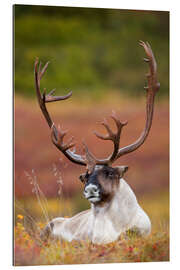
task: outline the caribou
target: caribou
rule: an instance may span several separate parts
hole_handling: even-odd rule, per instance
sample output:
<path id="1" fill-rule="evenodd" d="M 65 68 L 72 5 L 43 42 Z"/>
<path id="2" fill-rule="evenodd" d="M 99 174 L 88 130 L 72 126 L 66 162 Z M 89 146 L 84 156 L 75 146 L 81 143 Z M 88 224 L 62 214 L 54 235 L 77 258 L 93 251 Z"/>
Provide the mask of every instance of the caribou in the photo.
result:
<path id="1" fill-rule="evenodd" d="M 86 144 L 83 142 L 84 152 L 82 155 L 76 153 L 74 149 L 75 144 L 72 137 L 68 142 L 64 142 L 64 138 L 67 132 L 56 126 L 52 120 L 46 106 L 46 103 L 64 100 L 68 99 L 73 94 L 70 92 L 64 96 L 54 96 L 54 88 L 48 95 L 44 89 L 43 94 L 40 89 L 40 82 L 48 66 L 49 62 L 46 63 L 43 68 L 38 59 L 35 60 L 34 68 L 35 82 L 35 86 L 38 103 L 43 114 L 51 131 L 51 138 L 52 142 L 64 155 L 68 159 L 74 163 L 85 167 L 85 173 L 79 177 L 84 186 L 83 195 L 91 203 L 91 208 L 81 212 L 72 217 L 57 217 L 50 221 L 44 228 L 41 233 L 42 240 L 50 237 L 57 238 L 69 241 L 76 240 L 88 240 L 93 243 L 100 244 L 104 244 L 112 242 L 120 238 L 120 236 L 128 231 L 135 231 L 140 235 L 144 236 L 150 234 L 151 230 L 151 222 L 148 216 L 140 206 L 132 189 L 124 179 L 124 175 L 128 169 L 128 166 L 121 165 L 121 166 L 112 167 L 113 162 L 125 155 L 138 149 L 145 141 L 149 133 L 152 124 L 155 96 L 160 86 L 157 77 L 157 66 L 155 58 L 151 48 L 148 42 L 139 41 L 139 43 L 144 49 L 146 56 L 143 60 L 148 63 L 149 69 L 147 76 L 147 86 L 145 87 L 146 93 L 146 120 L 144 129 L 138 139 L 133 143 L 125 147 L 119 148 L 121 134 L 122 130 L 127 124 L 127 122 L 121 122 L 113 111 L 111 117 L 115 123 L 117 130 L 116 132 L 112 131 L 106 119 L 102 123 L 108 133 L 104 135 L 94 132 L 99 139 L 112 141 L 113 145 L 113 149 L 112 153 L 109 157 L 102 159 L 97 159 L 89 150 Z"/>

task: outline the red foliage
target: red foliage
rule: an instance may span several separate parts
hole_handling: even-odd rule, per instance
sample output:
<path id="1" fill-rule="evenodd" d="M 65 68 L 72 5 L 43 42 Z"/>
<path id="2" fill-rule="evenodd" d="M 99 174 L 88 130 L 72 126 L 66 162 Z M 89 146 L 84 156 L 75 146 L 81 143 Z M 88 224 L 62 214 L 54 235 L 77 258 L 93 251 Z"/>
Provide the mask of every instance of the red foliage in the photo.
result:
<path id="1" fill-rule="evenodd" d="M 63 194 L 67 195 L 71 195 L 80 189 L 81 184 L 78 178 L 80 174 L 84 171 L 84 167 L 72 163 L 62 156 L 53 145 L 50 138 L 50 131 L 44 119 L 43 118 L 35 100 L 33 102 L 16 99 L 15 110 L 15 195 L 19 197 L 32 195 L 32 186 L 25 175 L 25 171 L 31 172 L 34 169 L 42 190 L 47 197 L 57 196 L 58 185 L 57 180 L 53 173 L 52 168 L 54 163 L 62 174 L 63 184 Z M 110 108 L 102 105 L 92 106 L 88 108 L 77 106 L 67 110 L 65 106 L 70 107 L 68 102 L 62 107 L 55 105 L 49 108 L 56 123 L 63 123 L 63 128 L 69 128 L 69 136 L 73 134 L 77 143 L 77 151 L 81 151 L 79 146 L 82 146 L 82 139 L 84 138 L 90 149 L 98 157 L 106 157 L 112 150 L 112 144 L 108 141 L 102 141 L 96 138 L 91 132 L 95 129 L 103 132 L 103 128 L 97 125 L 97 121 L 99 122 L 105 117 L 109 116 L 112 108 L 115 109 L 121 120 L 128 120 L 128 124 L 124 129 L 122 135 L 121 146 L 129 144 L 138 138 L 144 126 L 145 108 L 145 104 L 134 104 L 131 100 L 127 105 L 120 108 L 115 105 Z M 144 145 L 138 150 L 119 159 L 115 164 L 129 165 L 129 170 L 125 177 L 137 194 L 138 193 L 150 192 L 153 190 L 160 189 L 168 186 L 169 172 L 169 122 L 168 105 L 156 104 L 155 112 L 152 129 L 148 138 Z"/>

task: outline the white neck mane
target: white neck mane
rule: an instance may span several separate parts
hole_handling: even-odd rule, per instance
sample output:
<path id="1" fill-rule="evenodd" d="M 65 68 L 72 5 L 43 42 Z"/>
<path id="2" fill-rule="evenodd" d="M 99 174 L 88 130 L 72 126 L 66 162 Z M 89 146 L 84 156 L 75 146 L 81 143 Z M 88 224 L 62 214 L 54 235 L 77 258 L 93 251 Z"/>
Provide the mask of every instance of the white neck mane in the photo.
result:
<path id="1" fill-rule="evenodd" d="M 136 214 L 140 207 L 139 206 L 136 198 L 133 192 L 129 186 L 125 181 L 121 178 L 119 188 L 111 202 L 101 207 L 96 206 L 92 205 L 92 209 L 94 220 L 93 233 L 92 237 L 93 242 L 108 242 L 117 239 L 121 233 L 127 230 L 132 227 L 133 221 Z"/>

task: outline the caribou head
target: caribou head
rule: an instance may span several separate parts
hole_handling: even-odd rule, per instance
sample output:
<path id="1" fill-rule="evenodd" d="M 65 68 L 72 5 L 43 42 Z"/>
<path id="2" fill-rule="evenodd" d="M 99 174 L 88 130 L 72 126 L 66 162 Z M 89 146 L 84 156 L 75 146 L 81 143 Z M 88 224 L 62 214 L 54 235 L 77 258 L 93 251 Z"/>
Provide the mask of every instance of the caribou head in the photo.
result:
<path id="1" fill-rule="evenodd" d="M 88 171 L 84 174 L 80 175 L 80 179 L 84 184 L 84 194 L 85 198 L 89 200 L 90 202 L 100 206 L 101 205 L 106 202 L 110 201 L 115 193 L 118 187 L 120 179 L 121 179 L 126 171 L 127 171 L 128 167 L 126 166 L 111 167 L 106 165 L 96 165 L 92 173 L 89 173 Z"/>
<path id="2" fill-rule="evenodd" d="M 73 94 L 71 92 L 64 96 L 53 96 L 55 89 L 46 95 L 45 90 L 41 95 L 40 86 L 40 82 L 48 66 L 48 61 L 43 68 L 37 59 L 35 62 L 35 80 L 36 92 L 40 108 L 51 130 L 51 138 L 54 145 L 72 162 L 83 166 L 86 168 L 85 173 L 80 176 L 80 179 L 84 186 L 84 197 L 92 203 L 92 208 L 90 212 L 81 215 L 81 219 L 79 221 L 79 214 L 67 220 L 62 218 L 50 223 L 45 230 L 46 232 L 51 229 L 52 233 L 68 240 L 77 239 L 84 239 L 86 236 L 94 242 L 100 243 L 109 242 L 116 238 L 120 233 L 128 228 L 138 227 L 142 231 L 149 231 L 150 222 L 147 216 L 140 207 L 137 202 L 134 194 L 126 182 L 122 179 L 124 174 L 127 170 L 128 166 L 122 166 L 112 167 L 113 163 L 122 156 L 137 150 L 145 141 L 149 133 L 152 123 L 155 95 L 158 90 L 160 85 L 157 79 L 157 68 L 155 58 L 149 44 L 142 41 L 140 41 L 140 45 L 144 48 L 146 55 L 145 62 L 147 62 L 149 66 L 149 73 L 147 74 L 146 99 L 146 121 L 144 129 L 139 138 L 133 143 L 127 146 L 120 148 L 120 137 L 123 129 L 127 124 L 127 122 L 121 122 L 118 118 L 114 111 L 111 116 L 116 126 L 116 132 L 113 132 L 106 119 L 101 123 L 105 127 L 107 134 L 103 135 L 96 132 L 94 133 L 99 139 L 112 141 L 113 145 L 113 150 L 109 157 L 102 159 L 97 159 L 89 150 L 86 144 L 84 142 L 84 154 L 82 155 L 77 154 L 74 150 L 71 150 L 75 145 L 72 137 L 68 142 L 64 142 L 64 138 L 67 132 L 62 130 L 60 127 L 56 127 L 49 114 L 46 107 L 46 103 L 68 99 Z M 93 216 L 95 209 L 100 207 L 103 209 L 108 205 L 116 203 L 119 208 L 124 207 L 129 207 L 122 203 L 117 194 L 119 194 L 123 191 L 123 195 L 128 202 L 129 199 L 133 212 L 129 211 L 127 215 L 122 217 L 118 214 L 119 221 L 116 221 L 116 233 L 109 231 L 109 237 L 108 235 L 104 241 L 104 236 L 98 235 L 98 230 L 92 221 L 95 216 Z M 81 232 L 74 229 L 71 229 L 84 222 L 82 218 L 86 218 L 86 225 L 87 227 L 84 232 L 81 227 Z M 108 207 L 110 213 L 108 212 L 107 218 L 104 222 L 106 226 L 109 218 L 114 215 L 115 207 L 113 206 L 112 208 Z M 98 217 L 97 224 L 104 219 L 106 215 Z M 138 223 L 140 219 L 135 218 L 137 214 L 143 217 L 142 222 Z M 66 237 L 67 234 L 72 236 L 70 238 Z M 135 221 L 131 224 L 130 220 L 134 220 Z M 71 221 L 71 226 L 67 224 Z M 63 228 L 61 225 L 63 221 Z M 77 225 L 74 227 L 74 223 Z M 142 224 L 145 224 L 143 228 Z"/>

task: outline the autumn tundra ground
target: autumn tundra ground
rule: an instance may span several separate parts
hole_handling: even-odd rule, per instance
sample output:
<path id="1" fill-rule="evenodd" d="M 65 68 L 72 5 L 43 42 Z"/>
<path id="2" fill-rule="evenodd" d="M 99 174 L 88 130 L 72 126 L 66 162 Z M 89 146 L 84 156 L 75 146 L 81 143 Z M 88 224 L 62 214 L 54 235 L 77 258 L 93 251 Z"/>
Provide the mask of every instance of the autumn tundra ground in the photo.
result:
<path id="1" fill-rule="evenodd" d="M 94 245 L 88 242 L 76 242 L 68 243 L 63 241 L 47 242 L 42 242 L 39 237 L 39 232 L 49 219 L 58 216 L 70 216 L 89 207 L 88 203 L 82 196 L 82 185 L 78 178 L 85 168 L 70 163 L 53 145 L 50 138 L 50 131 L 35 100 L 28 100 L 15 96 L 15 138 L 14 142 L 15 152 L 15 170 L 14 174 L 15 200 L 14 222 L 15 228 L 14 238 L 15 252 L 14 265 L 61 264 L 116 262 L 149 261 L 169 261 L 169 194 L 168 190 L 169 180 L 169 114 L 167 101 L 156 102 L 153 124 L 150 134 L 144 145 L 137 151 L 119 159 L 115 164 L 128 165 L 129 169 L 125 178 L 135 192 L 140 203 L 148 214 L 152 222 L 152 234 L 146 238 L 141 238 L 135 235 L 128 234 L 117 241 L 107 245 Z M 80 99 L 74 101 L 70 100 L 59 103 L 47 105 L 55 122 L 64 128 L 69 130 L 67 138 L 73 135 L 77 144 L 76 151 L 82 153 L 82 140 L 84 139 L 91 151 L 98 157 L 105 157 L 112 151 L 112 144 L 107 141 L 101 141 L 93 135 L 92 131 L 104 132 L 103 127 L 99 124 L 105 116 L 114 128 L 113 123 L 109 117 L 113 108 L 122 121 L 128 120 L 128 124 L 123 130 L 120 145 L 124 146 L 131 143 L 138 138 L 144 126 L 145 120 L 145 99 L 131 100 L 116 95 L 106 96 L 102 101 L 96 101 Z"/>

